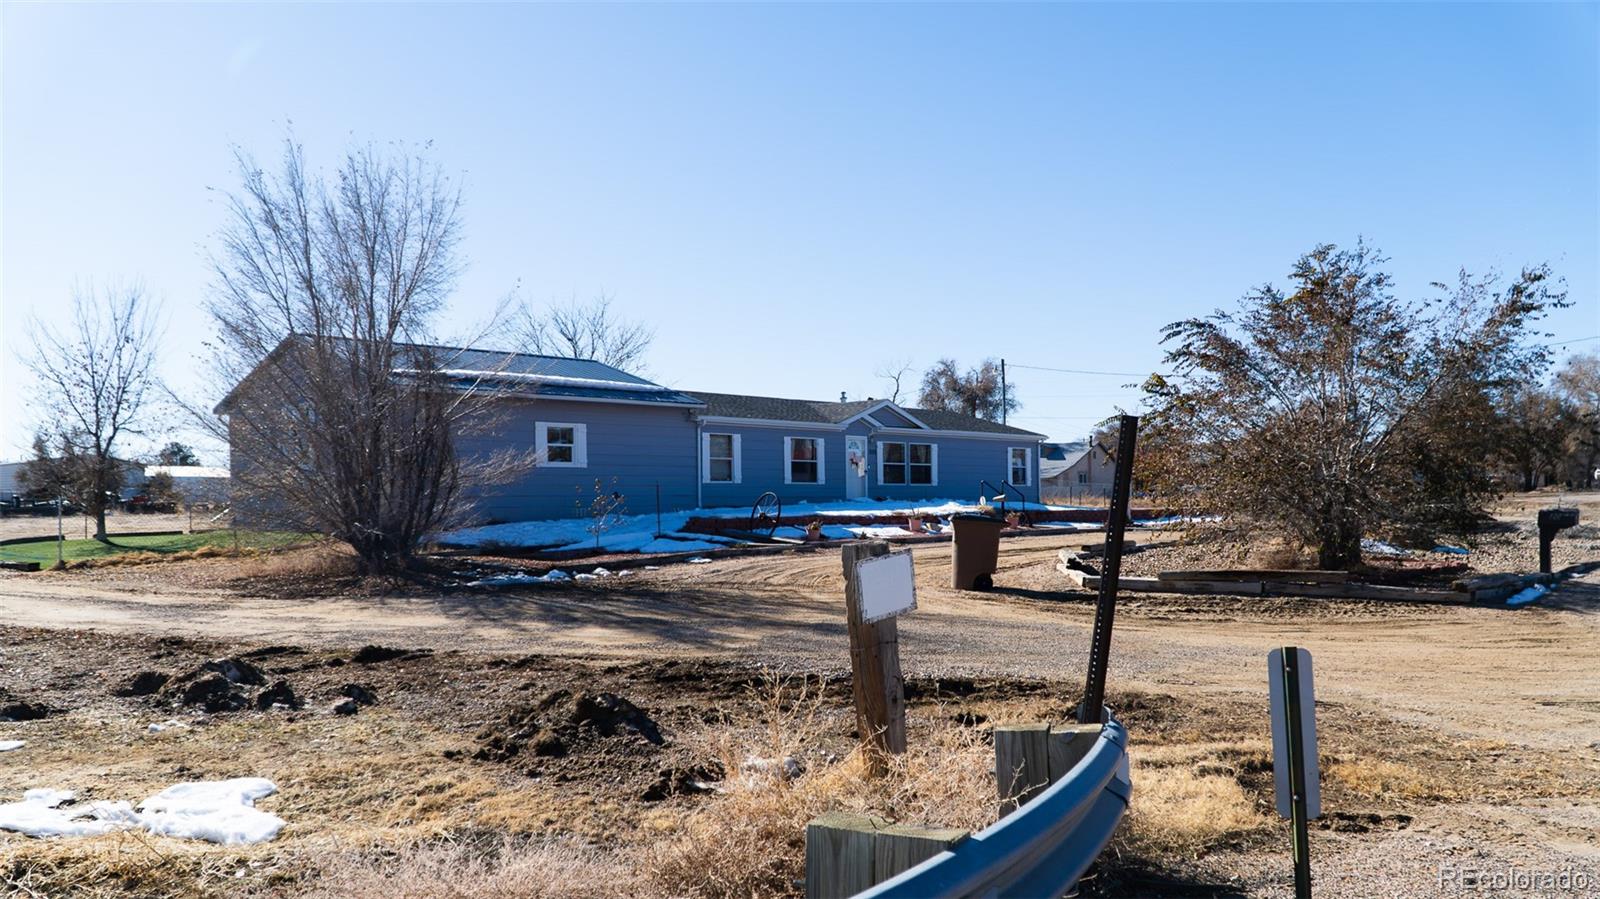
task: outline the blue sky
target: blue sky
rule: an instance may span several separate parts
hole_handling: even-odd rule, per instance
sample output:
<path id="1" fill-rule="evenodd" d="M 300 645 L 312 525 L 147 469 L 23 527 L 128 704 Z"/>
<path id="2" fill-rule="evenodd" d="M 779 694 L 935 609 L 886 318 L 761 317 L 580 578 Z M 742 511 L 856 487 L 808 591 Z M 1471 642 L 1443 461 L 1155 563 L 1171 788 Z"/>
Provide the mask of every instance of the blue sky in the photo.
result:
<path id="1" fill-rule="evenodd" d="M 231 143 L 272 161 L 289 122 L 315 163 L 329 162 L 352 141 L 433 141 L 436 159 L 465 183 L 465 272 L 444 331 L 466 331 L 514 287 L 536 302 L 611 293 L 618 309 L 657 328 L 650 374 L 677 387 L 820 398 L 885 394 L 873 371 L 889 360 L 1002 357 L 1017 365 L 1138 372 L 1158 366 L 1160 325 L 1228 304 L 1315 244 L 1367 238 L 1388 252 L 1403 294 L 1455 273 L 1548 261 L 1567 279 L 1575 305 L 1548 322 L 1561 341 L 1600 335 L 1599 16 L 1596 4 L 830 5 L 36 5 L 5 3 L 0 160 L 0 459 L 22 455 L 33 423 L 26 374 L 15 362 L 31 318 L 58 322 L 74 281 L 138 280 L 163 301 L 168 322 L 163 374 L 183 392 L 197 387 L 193 362 L 209 329 L 199 307 L 210 278 L 204 251 L 223 218 L 213 187 L 232 187 Z M 1075 376 L 1012 368 L 1023 408 L 1014 422 L 1065 439 L 1134 398 L 1123 377 Z"/>

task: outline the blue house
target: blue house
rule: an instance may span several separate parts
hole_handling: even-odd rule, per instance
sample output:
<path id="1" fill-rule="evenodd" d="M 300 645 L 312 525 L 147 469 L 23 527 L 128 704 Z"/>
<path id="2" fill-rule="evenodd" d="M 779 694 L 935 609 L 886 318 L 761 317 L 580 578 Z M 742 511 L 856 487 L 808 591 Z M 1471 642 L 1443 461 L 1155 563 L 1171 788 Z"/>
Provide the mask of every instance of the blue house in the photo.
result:
<path id="1" fill-rule="evenodd" d="M 763 492 L 774 491 L 787 503 L 865 498 L 897 500 L 970 499 L 1007 489 L 1031 502 L 1039 501 L 1040 434 L 958 413 L 902 407 L 887 400 L 829 402 L 675 390 L 591 360 L 451 348 L 445 375 L 464 384 L 493 384 L 497 390 L 494 427 L 460 435 L 458 452 L 475 455 L 509 447 L 536 451 L 537 467 L 515 482 L 486 489 L 474 496 L 478 518 L 488 522 L 575 517 L 598 490 L 624 493 L 630 513 L 653 512 L 658 494 L 662 511 L 723 506 L 750 506 Z M 248 461 L 233 453 L 234 469 Z"/>

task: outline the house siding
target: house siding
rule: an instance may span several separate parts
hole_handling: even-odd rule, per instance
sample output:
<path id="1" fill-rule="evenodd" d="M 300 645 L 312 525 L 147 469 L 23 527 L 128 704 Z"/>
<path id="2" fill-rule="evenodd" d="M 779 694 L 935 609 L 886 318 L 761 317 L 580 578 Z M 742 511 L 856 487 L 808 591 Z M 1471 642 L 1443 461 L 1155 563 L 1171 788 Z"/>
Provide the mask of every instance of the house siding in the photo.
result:
<path id="1" fill-rule="evenodd" d="M 703 506 L 751 506 L 761 494 L 768 491 L 776 492 L 784 503 L 829 501 L 843 498 L 845 469 L 844 432 L 836 430 L 717 424 L 707 424 L 703 428 L 705 433 L 739 434 L 741 438 L 741 484 L 707 483 L 702 485 Z M 786 457 L 784 439 L 788 437 L 816 438 L 822 441 L 822 459 L 825 484 L 785 484 Z"/>
<path id="2" fill-rule="evenodd" d="M 560 401 L 513 400 L 497 410 L 499 417 L 494 432 L 461 436 L 460 448 L 463 455 L 480 455 L 503 449 L 533 451 L 538 421 L 586 425 L 587 463 L 584 467 L 540 466 L 513 482 L 481 489 L 472 498 L 477 518 L 486 521 L 536 520 L 578 517 L 594 497 L 597 479 L 605 492 L 622 492 L 629 515 L 655 512 L 658 483 L 662 511 L 695 507 L 698 474 L 697 426 L 684 408 Z"/>
<path id="3" fill-rule="evenodd" d="M 1033 471 L 1028 486 L 1018 488 L 1030 502 L 1039 502 L 1038 439 L 1021 437 L 1002 439 L 959 437 L 932 430 L 921 436 L 887 435 L 858 420 L 844 431 L 748 425 L 705 424 L 704 433 L 740 435 L 741 483 L 706 483 L 701 486 L 704 507 L 752 505 L 763 492 L 775 491 L 785 503 L 840 501 L 846 496 L 844 442 L 845 435 L 865 435 L 868 440 L 868 475 L 866 497 L 910 501 L 933 499 L 978 499 L 982 479 L 998 485 L 1008 477 L 1010 447 L 1028 447 Z M 938 446 L 937 484 L 931 485 L 882 484 L 878 469 L 880 442 L 928 442 Z M 823 440 L 826 483 L 818 485 L 785 484 L 785 437 L 813 437 Z"/>
<path id="4" fill-rule="evenodd" d="M 1039 501 L 1038 442 L 1032 438 L 991 439 L 958 437 L 931 430 L 926 436 L 873 434 L 869 450 L 869 496 L 909 500 L 937 498 L 978 500 L 981 480 L 987 480 L 998 486 L 1009 476 L 1009 448 L 1026 447 L 1031 450 L 1030 458 L 1033 469 L 1028 486 L 1016 485 L 1030 503 Z M 932 443 L 937 445 L 936 486 L 881 484 L 878 478 L 878 463 L 881 442 Z"/>

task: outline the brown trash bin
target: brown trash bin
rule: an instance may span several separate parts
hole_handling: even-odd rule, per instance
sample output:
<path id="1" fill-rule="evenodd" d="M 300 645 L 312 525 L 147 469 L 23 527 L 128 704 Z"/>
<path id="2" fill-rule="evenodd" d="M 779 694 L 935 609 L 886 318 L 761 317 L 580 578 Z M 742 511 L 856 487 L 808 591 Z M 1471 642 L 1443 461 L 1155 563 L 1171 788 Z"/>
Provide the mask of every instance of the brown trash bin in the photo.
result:
<path id="1" fill-rule="evenodd" d="M 963 513 L 952 516 L 953 532 L 952 587 L 965 590 L 987 590 L 993 586 L 992 576 L 998 566 L 998 549 L 1000 534 L 1005 525 L 1003 520 L 994 516 L 977 513 Z"/>

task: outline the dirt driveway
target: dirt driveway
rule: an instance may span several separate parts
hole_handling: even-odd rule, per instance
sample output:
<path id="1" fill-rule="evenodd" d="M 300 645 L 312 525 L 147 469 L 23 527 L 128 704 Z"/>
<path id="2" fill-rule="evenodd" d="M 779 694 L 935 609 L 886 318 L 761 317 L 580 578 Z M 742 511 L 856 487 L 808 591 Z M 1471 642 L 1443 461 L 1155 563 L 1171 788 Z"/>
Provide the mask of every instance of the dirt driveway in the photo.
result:
<path id="1" fill-rule="evenodd" d="M 721 656 L 814 670 L 848 667 L 840 562 L 834 552 L 673 565 L 595 582 L 396 597 L 275 598 L 215 590 L 126 584 L 76 573 L 0 576 L 0 616 L 15 625 L 324 645 L 382 644 L 511 653 L 532 652 L 624 657 Z M 1571 582 L 1538 606 L 1516 611 L 1494 608 L 1446 608 L 1310 600 L 1124 596 L 1117 623 L 1111 676 L 1125 684 L 1263 696 L 1264 656 L 1274 646 L 1296 643 L 1313 651 L 1320 698 L 1372 707 L 1391 717 L 1454 734 L 1590 752 L 1600 730 L 1600 669 L 1592 661 L 1600 624 L 1600 575 Z M 917 546 L 919 609 L 901 623 L 903 663 L 909 673 L 1076 678 L 1084 670 L 1093 598 L 1067 591 L 1053 564 L 1060 547 L 1085 541 L 1081 535 L 1007 541 L 994 593 L 961 592 L 948 587 L 949 545 Z"/>

